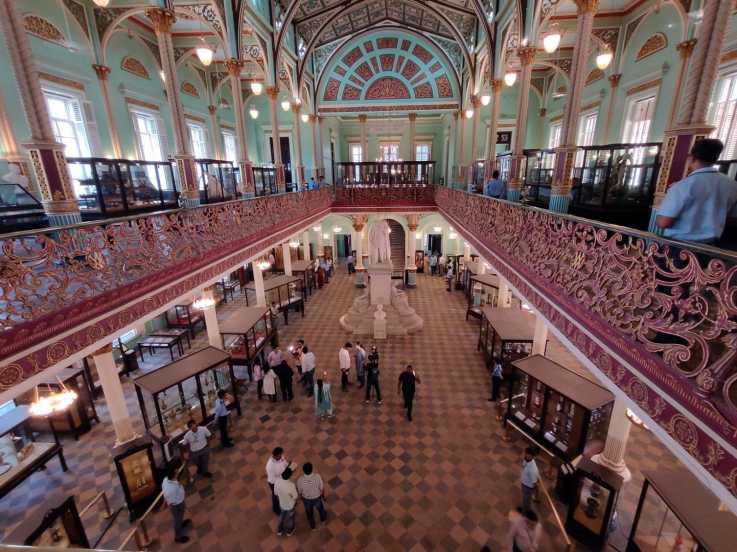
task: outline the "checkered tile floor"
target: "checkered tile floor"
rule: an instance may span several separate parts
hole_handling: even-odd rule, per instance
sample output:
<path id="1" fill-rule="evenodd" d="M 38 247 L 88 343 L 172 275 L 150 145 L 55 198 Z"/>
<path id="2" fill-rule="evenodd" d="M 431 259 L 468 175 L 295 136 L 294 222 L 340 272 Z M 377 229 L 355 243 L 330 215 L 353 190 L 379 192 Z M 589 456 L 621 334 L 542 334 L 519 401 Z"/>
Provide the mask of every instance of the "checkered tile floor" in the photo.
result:
<path id="1" fill-rule="evenodd" d="M 302 337 L 317 355 L 319 373 L 326 369 L 334 388 L 335 419 L 316 422 L 311 401 L 298 388 L 293 403 L 258 401 L 252 388 L 247 394 L 244 415 L 235 419 L 235 448 L 214 452 L 211 459 L 212 481 L 198 481 L 188 490 L 187 507 L 193 522 L 188 545 L 174 545 L 169 512 L 154 512 L 147 527 L 158 549 L 209 552 L 243 550 L 370 550 L 383 551 L 462 550 L 477 551 L 485 544 L 502 551 L 508 526 L 507 513 L 517 505 L 520 455 L 525 443 L 519 439 L 506 443 L 488 399 L 489 379 L 476 345 L 478 321 L 465 321 L 465 298 L 461 292 L 447 293 L 442 279 L 418 274 L 418 288 L 409 292 L 410 303 L 426 321 L 421 334 L 380 343 L 383 405 L 364 405 L 362 390 L 340 391 L 337 349 L 349 338 L 337 323 L 358 292 L 342 268 L 340 274 L 307 301 L 305 319 L 295 314 L 280 332 L 282 345 Z M 0 537 L 13 529 L 30 509 L 52 491 L 75 495 L 80 509 L 101 490 L 107 490 L 113 507 L 120 508 L 124 502 L 107 448 L 115 439 L 102 398 L 97 403 L 102 422 L 77 441 L 64 439 L 70 471 L 64 474 L 55 461 L 0 501 Z M 298 506 L 296 535 L 289 538 L 277 537 L 263 468 L 271 450 L 276 445 L 284 447 L 288 458 L 299 463 L 311 461 L 327 484 L 329 523 L 310 532 L 302 506 Z M 634 476 L 621 495 L 619 510 L 620 527 L 611 538 L 620 550 L 630 526 L 645 469 L 673 465 L 677 461 L 648 431 L 633 427 L 626 457 Z M 411 361 L 421 377 L 412 424 L 406 421 L 395 386 L 401 365 Z M 116 549 L 131 527 L 123 509 L 98 547 Z M 545 550 L 563 550 L 563 544 L 547 505 L 538 504 L 545 528 Z M 104 521 L 93 513 L 84 520 L 92 542 L 101 533 Z M 144 371 L 168 362 L 168 352 L 162 351 L 141 365 Z M 141 417 L 131 383 L 124 383 L 133 419 Z M 241 297 L 218 308 L 223 319 L 244 301 Z M 554 342 L 548 352 L 552 355 L 570 355 Z M 192 347 L 206 345 L 206 334 L 201 331 Z"/>

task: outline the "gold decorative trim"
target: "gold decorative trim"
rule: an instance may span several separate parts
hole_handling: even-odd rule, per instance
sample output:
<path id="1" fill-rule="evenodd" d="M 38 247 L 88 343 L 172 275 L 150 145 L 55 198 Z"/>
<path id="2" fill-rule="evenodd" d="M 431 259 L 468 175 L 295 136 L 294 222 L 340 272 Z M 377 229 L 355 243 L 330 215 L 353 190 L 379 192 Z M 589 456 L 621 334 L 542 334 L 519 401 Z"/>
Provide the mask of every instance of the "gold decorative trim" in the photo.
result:
<path id="1" fill-rule="evenodd" d="M 720 59 L 720 63 L 723 64 L 737 60 L 737 49 L 736 49 L 723 53 Z"/>
<path id="2" fill-rule="evenodd" d="M 640 48 L 637 53 L 635 60 L 637 62 L 658 52 L 664 49 L 668 46 L 668 41 L 666 35 L 660 32 L 656 32 L 647 39 Z"/>
<path id="3" fill-rule="evenodd" d="M 42 72 L 38 72 L 38 76 L 40 80 L 42 80 L 70 88 L 76 89 L 82 91 L 86 90 L 83 83 L 76 81 L 48 73 Z"/>
<path id="4" fill-rule="evenodd" d="M 65 37 L 61 30 L 48 20 L 42 17 L 32 14 L 28 14 L 23 17 L 23 25 L 25 31 L 37 37 L 50 42 L 58 44 L 64 44 L 66 41 Z"/>
<path id="5" fill-rule="evenodd" d="M 129 97 L 126 97 L 125 100 L 127 104 L 136 106 L 156 111 L 159 111 L 159 106 L 156 104 L 144 101 Z"/>
<path id="6" fill-rule="evenodd" d="M 41 196 L 43 201 L 47 202 L 52 200 L 51 192 L 45 170 L 40 157 L 40 152 L 36 149 L 29 149 L 29 155 Z"/>
<path id="7" fill-rule="evenodd" d="M 663 79 L 660 78 L 642 83 L 629 88 L 626 92 L 627 96 L 633 95 L 651 88 L 655 88 L 660 86 Z"/>
<path id="8" fill-rule="evenodd" d="M 125 56 L 121 62 L 121 69 L 137 76 L 145 79 L 150 80 L 150 75 L 144 64 L 139 60 L 131 56 Z"/>
<path id="9" fill-rule="evenodd" d="M 184 114 L 185 119 L 200 123 L 205 124 L 205 119 L 198 116 L 188 114 Z"/>
<path id="10" fill-rule="evenodd" d="M 597 109 L 600 107 L 601 103 L 600 101 L 596 101 L 585 105 L 580 108 L 581 113 L 595 109 Z"/>
<path id="11" fill-rule="evenodd" d="M 193 97 L 199 98 L 200 96 L 199 92 L 195 85 L 190 82 L 182 82 L 181 89 L 182 93 L 189 95 Z"/>

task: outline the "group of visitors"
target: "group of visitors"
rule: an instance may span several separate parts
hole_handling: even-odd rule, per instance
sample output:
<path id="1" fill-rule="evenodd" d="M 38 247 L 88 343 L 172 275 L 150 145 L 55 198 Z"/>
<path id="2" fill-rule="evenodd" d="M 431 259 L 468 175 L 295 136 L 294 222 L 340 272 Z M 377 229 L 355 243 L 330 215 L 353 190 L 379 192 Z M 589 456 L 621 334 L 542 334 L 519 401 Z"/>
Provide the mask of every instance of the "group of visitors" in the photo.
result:
<path id="1" fill-rule="evenodd" d="M 297 480 L 296 484 L 290 480 L 298 468 L 297 463 L 291 463 L 285 458 L 283 447 L 275 447 L 266 464 L 266 474 L 271 498 L 272 510 L 278 517 L 277 536 L 292 536 L 295 531 L 295 515 L 297 501 L 301 499 L 303 503 L 308 523 L 312 530 L 317 529 L 313 511 L 318 510 L 322 524 L 327 521 L 327 512 L 325 508 L 325 490 L 323 481 L 320 475 L 314 471 L 313 463 L 307 462 L 302 465 L 302 474 Z"/>

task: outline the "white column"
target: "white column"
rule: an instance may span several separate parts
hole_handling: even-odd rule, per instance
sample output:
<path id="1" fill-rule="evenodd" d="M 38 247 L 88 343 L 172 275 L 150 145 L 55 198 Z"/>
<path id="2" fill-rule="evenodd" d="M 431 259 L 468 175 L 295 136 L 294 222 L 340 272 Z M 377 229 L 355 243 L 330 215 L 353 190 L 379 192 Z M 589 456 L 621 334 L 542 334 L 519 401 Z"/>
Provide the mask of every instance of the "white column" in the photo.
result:
<path id="1" fill-rule="evenodd" d="M 225 65 L 231 80 L 231 92 L 233 99 L 232 113 L 233 112 L 236 131 L 238 150 L 238 163 L 241 174 L 241 191 L 242 197 L 254 197 L 255 191 L 252 168 L 248 150 L 246 124 L 241 85 L 241 72 L 244 62 L 236 58 L 231 58 L 225 61 Z"/>
<path id="2" fill-rule="evenodd" d="M 471 249 L 470 244 L 466 243 L 464 243 L 464 258 L 466 262 L 470 262 L 471 258 Z"/>
<path id="3" fill-rule="evenodd" d="M 626 414 L 627 406 L 623 400 L 617 398 L 614 403 L 604 450 L 602 453 L 593 456 L 592 460 L 610 469 L 620 475 L 626 483 L 631 479 L 631 474 L 624 461 L 624 457 L 627 443 L 631 427 L 631 422 Z"/>
<path id="4" fill-rule="evenodd" d="M 305 260 L 310 261 L 311 259 L 310 249 L 309 230 L 305 230 L 302 235 L 303 247 L 303 255 Z"/>
<path id="5" fill-rule="evenodd" d="M 455 255 L 460 255 L 462 251 L 462 243 L 461 243 L 463 239 L 460 234 L 459 235 L 456 231 L 455 250 Z"/>
<path id="6" fill-rule="evenodd" d="M 323 233 L 322 228 L 321 226 L 320 228 L 317 232 L 317 247 L 316 256 L 319 257 L 324 255 Z"/>
<path id="7" fill-rule="evenodd" d="M 536 319 L 533 342 L 532 349 L 532 354 L 537 354 L 544 355 L 548 338 L 548 328 L 544 318 L 537 314 L 536 315 Z"/>
<path id="8" fill-rule="evenodd" d="M 214 347 L 221 349 L 223 349 L 223 343 L 222 336 L 220 333 L 215 304 L 214 306 L 203 309 L 203 312 L 205 321 L 209 344 Z M 204 289 L 203 298 L 215 300 L 214 293 L 214 287 Z"/>
<path id="9" fill-rule="evenodd" d="M 416 139 L 416 120 L 417 116 L 416 113 L 410 113 L 408 117 L 409 117 L 409 132 L 410 152 L 409 159 L 412 161 L 416 161 L 416 149 L 415 145 Z"/>
<path id="10" fill-rule="evenodd" d="M 355 231 L 355 242 L 352 237 L 352 242 L 356 251 L 355 266 L 357 269 L 359 268 L 363 269 L 363 259 L 362 261 L 363 253 L 363 229 Z"/>
<path id="11" fill-rule="evenodd" d="M 286 242 L 282 244 L 283 262 L 285 275 L 292 276 L 292 269 L 291 248 L 290 243 Z"/>
<path id="12" fill-rule="evenodd" d="M 360 129 L 361 142 L 362 150 L 362 161 L 366 162 L 368 159 L 367 131 L 367 116 L 363 114 L 359 115 Z"/>
<path id="13" fill-rule="evenodd" d="M 499 291 L 499 295 L 498 306 L 503 308 L 507 308 L 511 306 L 511 291 L 509 285 L 507 281 L 500 277 L 499 278 L 500 284 Z"/>
<path id="14" fill-rule="evenodd" d="M 94 353 L 93 357 L 95 365 L 116 436 L 115 447 L 120 446 L 139 437 L 134 431 L 126 403 L 122 385 L 120 381 L 116 364 L 113 355 L 111 345 L 107 345 Z"/>
<path id="15" fill-rule="evenodd" d="M 480 257 L 478 257 L 477 266 L 477 270 L 479 275 L 485 274 L 486 272 L 486 262 Z"/>
<path id="16" fill-rule="evenodd" d="M 405 246 L 406 268 L 412 268 L 415 266 L 414 261 L 415 246 L 416 240 L 414 232 L 408 229 L 405 236 Z"/>
<path id="17" fill-rule="evenodd" d="M 301 133 L 301 117 L 300 113 L 301 109 L 301 104 L 295 104 L 292 105 L 293 117 L 293 125 L 295 133 L 294 138 L 296 145 L 296 180 L 298 189 L 302 189 L 306 182 L 305 175 L 303 156 Z"/>
<path id="18" fill-rule="evenodd" d="M 275 167 L 277 190 L 281 193 L 286 191 L 285 173 L 282 161 L 279 130 L 278 113 L 279 106 L 277 104 L 279 89 L 278 87 L 268 87 L 266 91 L 269 99 L 271 123 L 272 129 L 272 139 L 273 161 Z"/>
<path id="19" fill-rule="evenodd" d="M 262 307 L 266 307 L 266 299 L 264 285 L 263 274 L 261 269 L 258 265 L 258 261 L 252 261 L 252 268 L 254 279 L 254 285 L 256 298 L 256 302 L 257 306 Z"/>

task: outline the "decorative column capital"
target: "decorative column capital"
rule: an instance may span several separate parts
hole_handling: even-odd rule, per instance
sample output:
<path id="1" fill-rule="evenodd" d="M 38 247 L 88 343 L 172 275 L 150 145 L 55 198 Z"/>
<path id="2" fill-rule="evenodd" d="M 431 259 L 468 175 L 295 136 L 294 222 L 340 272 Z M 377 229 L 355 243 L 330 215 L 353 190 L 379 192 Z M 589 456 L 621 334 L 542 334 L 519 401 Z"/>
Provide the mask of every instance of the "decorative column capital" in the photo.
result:
<path id="1" fill-rule="evenodd" d="M 574 0 L 577 6 L 579 15 L 589 13 L 595 13 L 598 8 L 599 0 Z"/>
<path id="2" fill-rule="evenodd" d="M 618 85 L 622 76 L 622 74 L 620 73 L 616 73 L 609 76 L 608 79 L 610 83 L 611 88 L 616 88 Z"/>
<path id="3" fill-rule="evenodd" d="M 299 114 L 302 106 L 301 103 L 296 103 L 296 102 L 291 104 L 291 109 L 294 113 Z"/>
<path id="4" fill-rule="evenodd" d="M 239 77 L 244 63 L 243 61 L 236 58 L 230 58 L 225 61 L 225 65 L 229 76 L 235 77 Z"/>
<path id="5" fill-rule="evenodd" d="M 409 121 L 411 122 L 415 122 L 417 118 L 417 114 L 415 113 L 409 113 L 408 116 Z"/>
<path id="6" fill-rule="evenodd" d="M 215 105 L 208 105 L 208 110 L 210 114 L 211 115 L 215 115 L 217 108 Z"/>
<path id="7" fill-rule="evenodd" d="M 278 96 L 279 92 L 279 88 L 274 86 L 270 86 L 266 88 L 266 93 L 269 97 L 271 99 L 276 100 Z"/>
<path id="8" fill-rule="evenodd" d="M 359 122 L 364 123 L 368 122 L 367 121 L 367 115 L 363 114 L 360 114 L 358 117 Z"/>
<path id="9" fill-rule="evenodd" d="M 417 214 L 407 214 L 406 217 L 407 217 L 408 227 L 409 231 L 413 233 L 417 230 L 419 222 Z"/>
<path id="10" fill-rule="evenodd" d="M 308 118 L 309 116 L 308 122 L 313 125 L 317 122 L 318 117 L 317 116 L 313 114 L 309 114 Z"/>
<path id="11" fill-rule="evenodd" d="M 365 215 L 356 215 L 351 217 L 352 221 L 352 225 L 353 229 L 357 232 L 361 232 L 368 220 L 368 217 Z"/>
<path id="12" fill-rule="evenodd" d="M 153 22 L 155 33 L 169 33 L 173 24 L 175 23 L 176 19 L 174 11 L 168 9 L 153 7 L 145 10 L 145 15 Z"/>
<path id="13" fill-rule="evenodd" d="M 474 94 L 472 94 L 470 98 L 470 102 L 471 104 L 474 108 L 478 108 L 480 105 L 480 99 L 478 95 Z"/>
<path id="14" fill-rule="evenodd" d="M 693 51 L 697 42 L 696 37 L 691 39 L 680 42 L 676 45 L 676 48 L 679 53 L 681 58 L 685 60 L 689 58 Z"/>
<path id="15" fill-rule="evenodd" d="M 491 82 L 491 88 L 492 92 L 497 92 L 502 90 L 503 84 L 503 80 L 501 79 L 493 79 Z"/>
<path id="16" fill-rule="evenodd" d="M 537 48 L 533 46 L 526 46 L 528 47 L 517 48 L 517 55 L 520 60 L 521 65 L 524 67 L 530 65 L 534 62 L 535 57 L 537 53 Z"/>
<path id="17" fill-rule="evenodd" d="M 100 64 L 93 64 L 92 67 L 94 69 L 99 80 L 107 80 L 108 76 L 111 71 L 110 67 Z"/>
<path id="18" fill-rule="evenodd" d="M 452 114 L 453 119 L 456 120 L 459 118 L 459 113 L 458 111 L 454 111 Z"/>
<path id="19" fill-rule="evenodd" d="M 539 112 L 539 116 L 541 117 L 545 117 L 547 112 L 547 109 L 543 107 L 544 108 L 540 108 Z"/>

